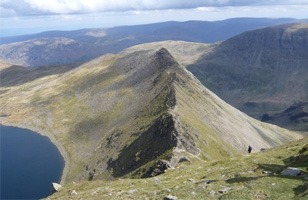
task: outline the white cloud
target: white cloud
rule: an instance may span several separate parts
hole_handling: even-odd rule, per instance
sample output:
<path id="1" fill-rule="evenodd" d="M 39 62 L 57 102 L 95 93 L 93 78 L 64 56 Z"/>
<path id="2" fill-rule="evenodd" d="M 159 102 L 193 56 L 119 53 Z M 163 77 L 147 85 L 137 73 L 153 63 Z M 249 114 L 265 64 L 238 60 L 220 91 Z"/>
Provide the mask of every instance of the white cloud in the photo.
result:
<path id="1" fill-rule="evenodd" d="M 143 10 L 153 10 L 176 9 L 203 8 L 209 7 L 242 6 L 251 6 L 274 5 L 308 5 L 308 0 L 0 0 L 0 6 L 1 16 L 8 16 L 17 15 L 21 16 L 34 15 L 46 15 L 69 14 L 81 14 L 88 13 L 109 12 Z"/>

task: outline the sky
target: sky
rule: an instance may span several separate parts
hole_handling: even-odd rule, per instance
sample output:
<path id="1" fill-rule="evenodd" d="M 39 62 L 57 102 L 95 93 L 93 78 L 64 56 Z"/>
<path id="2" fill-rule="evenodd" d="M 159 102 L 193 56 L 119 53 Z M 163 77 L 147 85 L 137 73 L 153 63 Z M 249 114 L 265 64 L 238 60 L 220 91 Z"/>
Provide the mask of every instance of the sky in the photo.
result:
<path id="1" fill-rule="evenodd" d="M 167 21 L 178 21 L 199 20 L 212 21 L 238 17 L 258 17 L 281 18 L 296 18 L 301 19 L 308 18 L 308 0 L 0 0 L 0 36 L 9 36 L 34 33 L 51 30 L 72 30 L 86 28 L 101 28 L 125 25 L 143 24 Z"/>

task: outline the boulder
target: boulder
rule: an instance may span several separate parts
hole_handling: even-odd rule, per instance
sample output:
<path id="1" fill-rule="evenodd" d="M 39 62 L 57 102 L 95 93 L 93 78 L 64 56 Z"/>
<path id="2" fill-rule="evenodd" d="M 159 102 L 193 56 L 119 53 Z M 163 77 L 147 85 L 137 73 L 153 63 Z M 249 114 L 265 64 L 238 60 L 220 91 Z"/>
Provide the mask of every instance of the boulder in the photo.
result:
<path id="1" fill-rule="evenodd" d="M 165 197 L 164 196 L 163 200 L 177 200 L 177 197 L 175 196 L 169 195 Z"/>
<path id="2" fill-rule="evenodd" d="M 161 183 L 161 180 L 159 178 L 155 177 L 154 176 L 153 181 L 156 185 L 157 184 Z"/>
<path id="3" fill-rule="evenodd" d="M 133 189 L 126 192 L 129 194 L 132 194 L 138 191 L 137 189 Z"/>
<path id="4" fill-rule="evenodd" d="M 52 188 L 53 192 L 59 192 L 62 188 L 62 186 L 60 184 L 56 183 L 52 183 Z"/>
<path id="5" fill-rule="evenodd" d="M 270 171 L 264 171 L 261 173 L 271 175 L 274 173 Z"/>
<path id="6" fill-rule="evenodd" d="M 190 178 L 188 180 L 193 183 L 197 183 L 196 182 L 194 179 Z"/>
<path id="7" fill-rule="evenodd" d="M 301 170 L 297 168 L 292 167 L 288 167 L 288 168 L 282 171 L 281 174 L 281 175 L 288 176 L 297 176 L 301 174 Z"/>
<path id="8" fill-rule="evenodd" d="M 213 181 L 209 180 L 204 180 L 203 183 L 208 184 L 209 184 Z"/>
<path id="9" fill-rule="evenodd" d="M 179 159 L 179 163 L 184 162 L 192 162 L 186 157 L 184 156 Z"/>
<path id="10" fill-rule="evenodd" d="M 231 190 L 231 188 L 229 187 L 224 187 L 220 188 L 218 192 L 222 194 L 227 192 Z"/>
<path id="11" fill-rule="evenodd" d="M 76 195 L 79 194 L 75 191 L 77 190 L 72 190 L 74 191 L 71 191 L 70 195 Z"/>

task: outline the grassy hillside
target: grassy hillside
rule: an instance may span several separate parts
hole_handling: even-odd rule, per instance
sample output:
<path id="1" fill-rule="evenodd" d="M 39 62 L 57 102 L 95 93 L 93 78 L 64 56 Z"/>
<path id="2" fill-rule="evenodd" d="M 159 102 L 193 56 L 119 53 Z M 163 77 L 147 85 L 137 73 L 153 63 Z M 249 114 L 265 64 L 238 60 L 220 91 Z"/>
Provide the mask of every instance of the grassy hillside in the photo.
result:
<path id="1" fill-rule="evenodd" d="M 275 199 L 306 199 L 308 195 L 308 187 L 307 183 L 308 173 L 308 152 L 307 148 L 308 140 L 308 138 L 262 152 L 225 159 L 206 162 L 200 160 L 196 158 L 189 162 L 183 163 L 173 169 L 169 169 L 166 173 L 153 178 L 141 179 L 117 179 L 113 181 L 102 181 L 84 182 L 76 184 L 72 183 L 65 185 L 63 190 L 48 198 L 51 199 L 162 199 L 169 195 L 175 196 L 179 199 Z M 294 177 L 280 175 L 281 171 L 289 167 L 299 167 L 303 171 L 303 175 Z M 218 191 L 224 188 L 229 188 L 229 191 L 223 193 Z M 74 189 L 78 194 L 71 194 Z M 269 176 L 265 171 L 272 172 Z"/>

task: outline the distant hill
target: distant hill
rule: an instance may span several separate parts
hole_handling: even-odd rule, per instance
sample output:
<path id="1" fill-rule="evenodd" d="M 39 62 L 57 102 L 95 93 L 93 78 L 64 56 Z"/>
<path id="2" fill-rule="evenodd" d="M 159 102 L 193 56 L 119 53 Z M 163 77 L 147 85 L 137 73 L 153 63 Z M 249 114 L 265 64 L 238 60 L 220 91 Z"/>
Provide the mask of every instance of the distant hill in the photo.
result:
<path id="1" fill-rule="evenodd" d="M 227 102 L 253 117 L 261 119 L 261 117 L 265 112 L 278 111 L 284 110 L 295 102 L 308 101 L 308 24 L 287 24 L 246 32 L 220 43 L 210 51 L 201 56 L 198 61 L 187 68 L 207 87 Z"/>
<path id="2" fill-rule="evenodd" d="M 245 31 L 265 27 L 286 23 L 297 22 L 301 20 L 285 18 L 281 19 L 255 18 L 237 18 L 220 21 L 213 21 L 215 22 L 203 21 L 170 22 L 142 25 L 117 27 L 104 29 L 87 29 L 72 31 L 50 31 L 37 34 L 0 38 L 0 58 L 16 65 L 21 65 L 27 67 L 31 67 L 57 65 L 57 66 L 70 63 L 81 63 L 107 53 L 117 53 L 128 47 L 138 44 L 167 40 L 179 40 L 191 42 L 195 42 L 210 43 L 228 39 Z"/>

